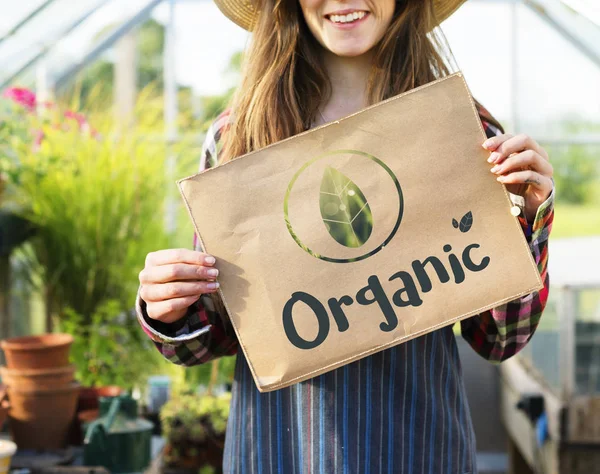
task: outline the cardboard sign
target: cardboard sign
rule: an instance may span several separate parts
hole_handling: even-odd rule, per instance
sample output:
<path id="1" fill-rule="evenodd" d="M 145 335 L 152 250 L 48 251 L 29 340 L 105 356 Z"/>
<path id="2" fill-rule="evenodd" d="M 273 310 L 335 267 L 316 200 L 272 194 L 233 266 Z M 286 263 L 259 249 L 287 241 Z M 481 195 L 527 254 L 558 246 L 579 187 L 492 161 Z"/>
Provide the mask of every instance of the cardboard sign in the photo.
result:
<path id="1" fill-rule="evenodd" d="M 220 292 L 258 388 L 265 392 L 288 386 L 453 323 L 542 288 L 542 282 L 517 219 L 510 214 L 511 203 L 504 187 L 492 175 L 482 144 L 486 137 L 462 74 L 455 74 L 381 103 L 346 118 L 283 141 L 179 182 L 180 188 L 204 248 L 218 259 Z"/>

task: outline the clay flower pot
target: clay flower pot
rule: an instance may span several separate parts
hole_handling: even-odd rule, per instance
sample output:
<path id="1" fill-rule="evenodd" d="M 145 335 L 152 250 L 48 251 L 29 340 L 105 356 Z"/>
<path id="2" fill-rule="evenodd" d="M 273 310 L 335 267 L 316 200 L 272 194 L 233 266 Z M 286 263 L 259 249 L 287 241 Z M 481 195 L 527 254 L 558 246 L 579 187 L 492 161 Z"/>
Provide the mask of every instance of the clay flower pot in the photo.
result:
<path id="1" fill-rule="evenodd" d="M 73 341 L 73 337 L 68 334 L 44 334 L 37 336 L 30 336 L 7 339 L 0 342 L 0 346 L 4 352 L 6 357 L 7 367 L 11 369 L 43 369 L 48 368 L 61 367 L 69 365 L 69 354 L 70 346 Z"/>
<path id="2" fill-rule="evenodd" d="M 9 369 L 4 367 L 0 367 L 0 376 L 5 384 L 9 387 L 16 387 L 20 389 L 51 388 L 62 387 L 68 385 L 74 381 L 74 376 L 76 367 L 72 364 L 67 366 L 45 369 Z"/>
<path id="3" fill-rule="evenodd" d="M 75 381 L 66 386 L 55 388 L 40 388 L 27 390 L 13 387 L 7 388 L 11 405 L 9 416 L 9 426 L 13 439 L 21 449 L 60 449 L 66 447 L 70 428 L 75 415 L 80 384 Z"/>
<path id="4" fill-rule="evenodd" d="M 89 410 L 99 410 L 99 398 L 104 397 L 115 397 L 123 393 L 123 389 L 118 386 L 101 386 L 97 387 L 82 387 L 79 394 L 78 408 L 78 412 Z"/>

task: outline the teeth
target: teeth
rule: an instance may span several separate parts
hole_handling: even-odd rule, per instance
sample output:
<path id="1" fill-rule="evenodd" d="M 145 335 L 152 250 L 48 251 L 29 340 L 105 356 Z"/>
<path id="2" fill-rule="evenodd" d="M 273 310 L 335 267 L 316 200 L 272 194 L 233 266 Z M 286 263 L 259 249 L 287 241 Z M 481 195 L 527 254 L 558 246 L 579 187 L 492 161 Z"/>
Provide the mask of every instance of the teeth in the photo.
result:
<path id="1" fill-rule="evenodd" d="M 332 15 L 330 16 L 330 20 L 335 23 L 346 23 L 355 21 L 363 18 L 366 14 L 365 12 L 361 11 L 360 12 L 356 12 L 350 13 L 346 15 Z"/>

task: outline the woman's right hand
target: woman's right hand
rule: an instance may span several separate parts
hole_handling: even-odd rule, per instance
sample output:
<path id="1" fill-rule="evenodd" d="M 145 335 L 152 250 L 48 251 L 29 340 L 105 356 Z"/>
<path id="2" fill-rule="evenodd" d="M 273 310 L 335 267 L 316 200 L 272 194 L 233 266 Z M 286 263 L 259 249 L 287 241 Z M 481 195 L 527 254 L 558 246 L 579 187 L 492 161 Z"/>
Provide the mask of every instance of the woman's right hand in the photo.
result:
<path id="1" fill-rule="evenodd" d="M 217 292 L 219 284 L 216 280 L 219 271 L 214 267 L 216 261 L 214 257 L 201 252 L 185 249 L 169 249 L 150 253 L 147 256 L 144 269 L 139 274 L 141 298 L 146 302 L 146 310 L 149 317 L 164 323 L 172 323 L 184 317 L 189 307 L 198 300 L 202 294 Z"/>

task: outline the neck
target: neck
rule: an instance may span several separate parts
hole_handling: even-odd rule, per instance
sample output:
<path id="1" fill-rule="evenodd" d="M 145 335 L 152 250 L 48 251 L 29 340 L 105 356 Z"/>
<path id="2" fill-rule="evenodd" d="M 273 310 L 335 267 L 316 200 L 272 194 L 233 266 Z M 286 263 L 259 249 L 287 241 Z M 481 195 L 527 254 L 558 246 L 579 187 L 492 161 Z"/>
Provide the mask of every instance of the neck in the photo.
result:
<path id="1" fill-rule="evenodd" d="M 322 122 L 323 118 L 327 121 L 333 121 L 356 112 L 368 105 L 367 96 L 367 85 L 372 63 L 372 56 L 370 52 L 357 57 L 341 57 L 325 50 L 325 65 L 331 84 L 331 95 L 326 103 L 321 105 L 321 112 L 323 116 L 316 119 Z"/>

